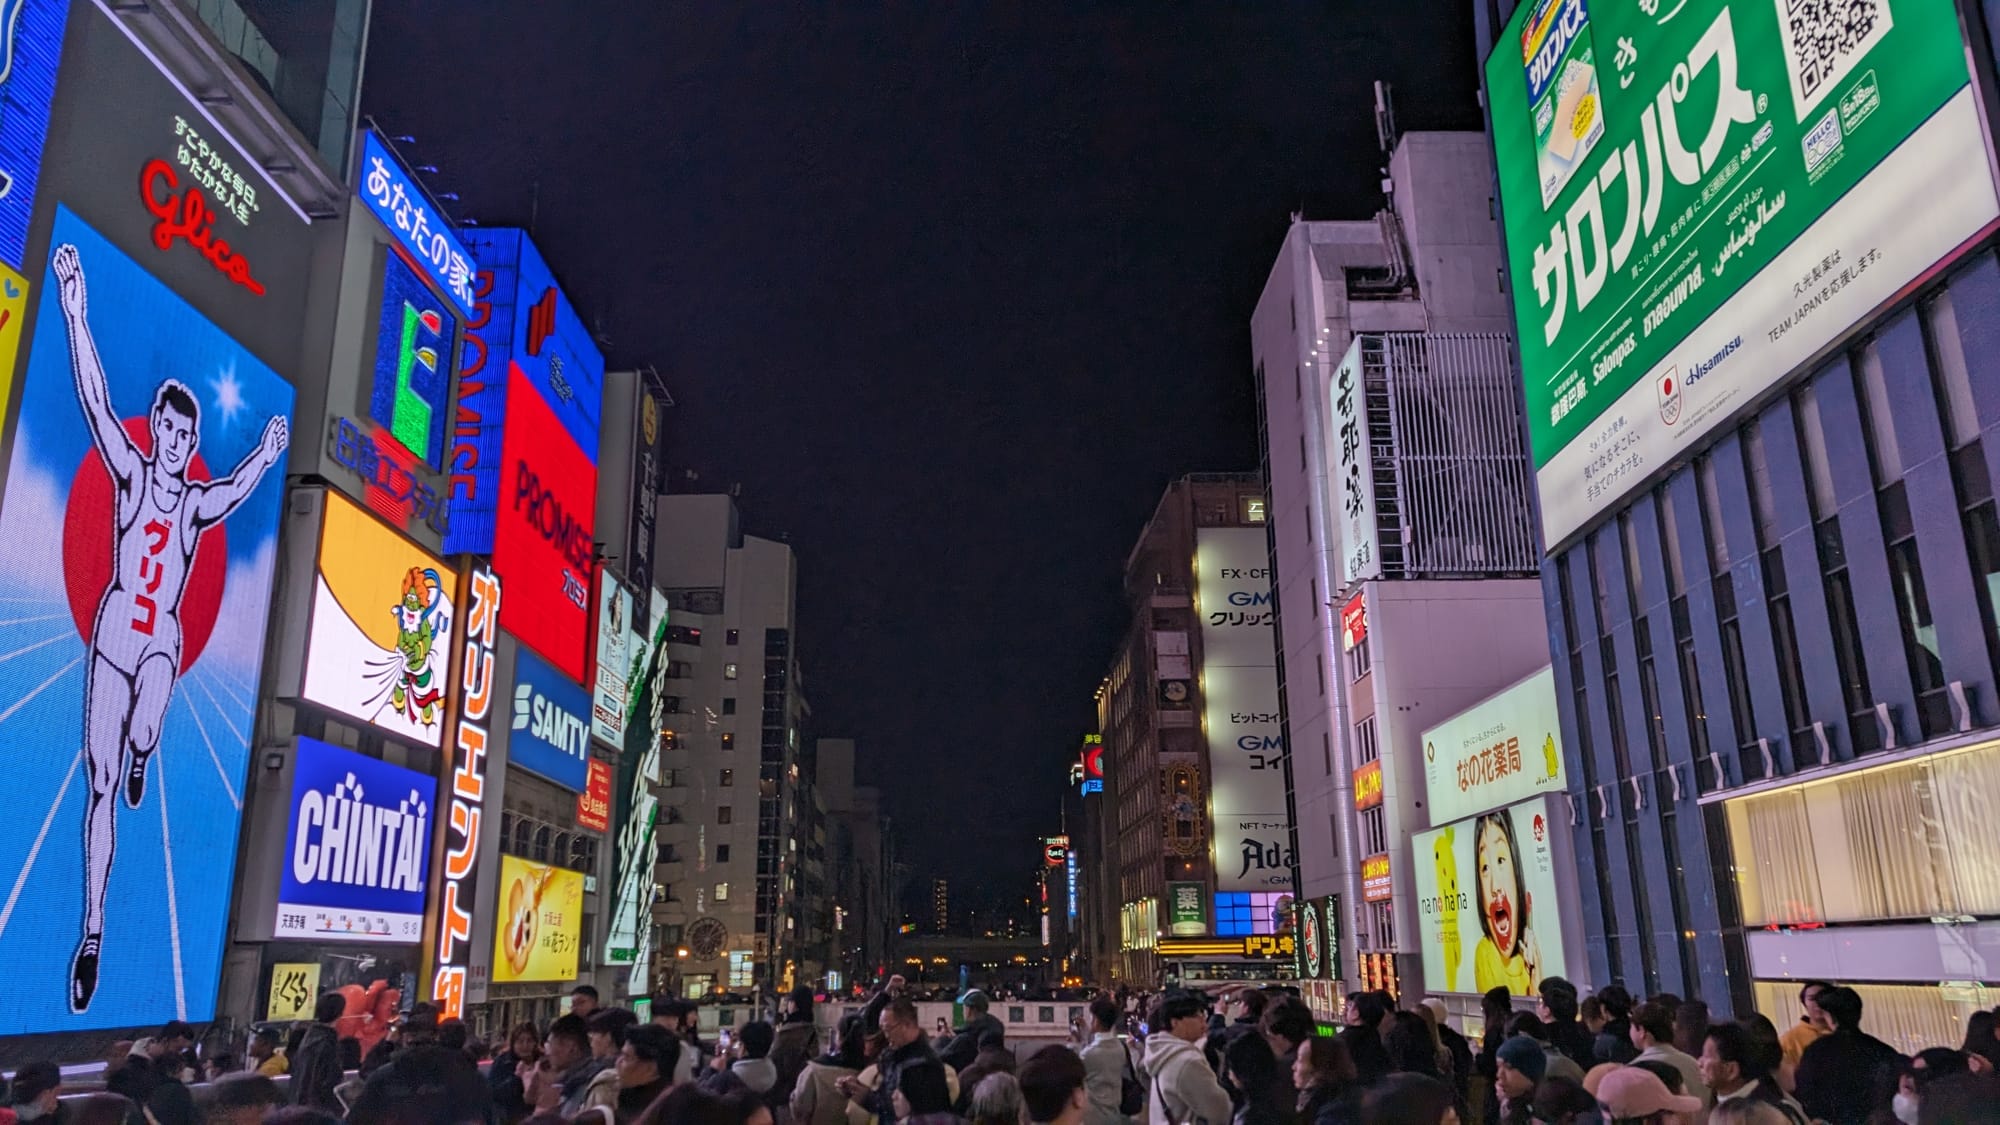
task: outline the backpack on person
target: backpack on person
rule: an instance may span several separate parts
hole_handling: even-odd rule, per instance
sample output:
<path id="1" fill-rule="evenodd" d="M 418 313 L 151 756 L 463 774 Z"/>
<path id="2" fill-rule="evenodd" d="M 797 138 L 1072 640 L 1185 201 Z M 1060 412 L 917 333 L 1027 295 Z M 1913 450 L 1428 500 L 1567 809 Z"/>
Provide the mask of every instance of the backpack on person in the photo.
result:
<path id="1" fill-rule="evenodd" d="M 1129 1046 L 1121 1040 L 1120 1045 L 1124 1055 L 1124 1065 L 1121 1073 L 1120 1094 L 1118 1105 L 1119 1114 L 1132 1119 L 1147 1111 L 1148 1093 L 1146 1085 L 1139 1080 Z"/>

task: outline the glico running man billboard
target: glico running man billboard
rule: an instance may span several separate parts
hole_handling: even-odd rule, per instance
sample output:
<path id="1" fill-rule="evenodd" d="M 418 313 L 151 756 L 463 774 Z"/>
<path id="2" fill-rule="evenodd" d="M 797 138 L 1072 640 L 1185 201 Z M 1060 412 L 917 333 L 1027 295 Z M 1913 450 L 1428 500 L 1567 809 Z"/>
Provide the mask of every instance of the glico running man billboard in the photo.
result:
<path id="1" fill-rule="evenodd" d="M 274 934 L 278 936 L 343 942 L 414 943 L 421 941 L 437 788 L 437 778 L 303 736 L 299 737 Z"/>
<path id="2" fill-rule="evenodd" d="M 213 1014 L 268 611 L 292 394 L 290 386 L 65 208 L 58 205 L 39 300 L 37 339 L 29 358 L 0 524 L 0 595 L 13 610 L 0 630 L 1 754 L 16 812 L 0 830 L 0 865 L 12 884 L 0 918 L 0 962 L 8 966 L 9 986 L 0 997 L 0 1035 L 154 1024 L 167 1014 L 202 1021 Z"/>
<path id="3" fill-rule="evenodd" d="M 459 581 L 454 571 L 334 492 L 327 492 L 300 698 L 371 724 L 400 737 L 435 747 L 441 743 L 447 701 L 447 672 L 456 636 L 452 625 Z"/>
<path id="4" fill-rule="evenodd" d="M 1677 458 L 1986 227 L 1999 213 L 1956 6 L 1948 0 L 1855 0 L 1837 5 L 1705 0 L 1665 4 L 1533 0 L 1518 7 L 1484 69 L 1546 543 L 1552 548 Z"/>

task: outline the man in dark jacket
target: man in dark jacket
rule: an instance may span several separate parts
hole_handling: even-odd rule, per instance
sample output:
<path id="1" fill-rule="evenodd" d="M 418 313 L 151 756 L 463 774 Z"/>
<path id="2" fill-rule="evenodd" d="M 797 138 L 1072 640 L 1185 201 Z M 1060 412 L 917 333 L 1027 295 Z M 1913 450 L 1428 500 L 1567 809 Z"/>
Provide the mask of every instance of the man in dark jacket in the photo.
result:
<path id="1" fill-rule="evenodd" d="M 1358 1021 L 1347 1026 L 1339 1033 L 1339 1039 L 1346 1048 L 1355 1067 L 1359 1081 L 1364 1085 L 1371 1084 L 1390 1073 L 1393 1068 L 1380 1029 L 1392 1009 L 1383 1003 L 1376 992 L 1362 992 L 1351 998 Z"/>
<path id="2" fill-rule="evenodd" d="M 289 1059 L 289 1092 L 292 1104 L 326 1110 L 338 1114 L 342 1109 L 335 1092 L 343 1077 L 339 1037 L 333 1023 L 346 1013 L 346 1000 L 339 992 L 327 992 L 318 999 L 313 1022 L 309 1025 Z"/>
<path id="3" fill-rule="evenodd" d="M 893 1097 L 902 1071 L 907 1067 L 923 1063 L 936 1063 L 937 1055 L 924 1035 L 914 1003 L 904 999 L 895 999 L 882 1010 L 880 1027 L 889 1044 L 876 1061 L 878 1081 L 872 1092 L 855 1077 L 843 1077 L 837 1084 L 842 1093 L 869 1113 L 890 1121 L 896 1118 Z"/>
<path id="4" fill-rule="evenodd" d="M 1820 992 L 1817 1002 L 1835 1029 L 1806 1048 L 1795 1073 L 1797 1098 L 1809 1117 L 1839 1125 L 1863 1125 L 1876 1111 L 1888 1108 L 1897 1088 L 1902 1056 L 1892 1047 L 1860 1029 L 1863 1000 L 1852 988 L 1836 987 Z"/>
<path id="5" fill-rule="evenodd" d="M 1630 1063 L 1638 1054 L 1630 1039 L 1630 1015 L 1634 1006 L 1633 997 L 1623 986 L 1613 984 L 1599 991 L 1597 997 L 1603 1009 L 1607 1023 L 1595 1038 L 1593 1046 L 1593 1060 L 1579 1063 L 1587 1071 L 1595 1065 L 1608 1062 L 1622 1064 Z"/>
<path id="6" fill-rule="evenodd" d="M 971 1065 L 978 1056 L 981 1038 L 988 1033 L 997 1033 L 1004 1044 L 1005 1027 L 999 1020 L 988 1013 L 989 1001 L 985 993 L 973 988 L 959 1000 L 968 1013 L 967 1020 L 947 1047 L 938 1054 L 944 1063 L 961 1072 Z"/>
<path id="7" fill-rule="evenodd" d="M 863 1009 L 865 1031 L 871 1035 L 880 1030 L 881 1016 L 888 1005 L 894 1001 L 901 998 L 906 988 L 905 978 L 898 973 L 889 977 L 882 987 Z"/>
<path id="8" fill-rule="evenodd" d="M 1224 1003 L 1224 1012 L 1234 1016 L 1232 1020 L 1210 1031 L 1203 1049 L 1212 1069 L 1222 1078 L 1225 1089 L 1235 1092 L 1228 1078 L 1223 1056 L 1228 1044 L 1243 1035 L 1257 1031 L 1270 997 L 1262 989 L 1246 987 L 1235 991 Z"/>
<path id="9" fill-rule="evenodd" d="M 807 1064 L 818 1054 L 817 1030 L 814 1021 L 814 995 L 810 988 L 800 987 L 793 990 L 785 1000 L 782 1021 L 769 1057 L 777 1072 L 774 1096 L 778 1099 L 772 1104 L 785 1104 Z"/>
<path id="10" fill-rule="evenodd" d="M 1594 1065 L 1595 1044 L 1593 1033 L 1578 1020 L 1579 996 L 1576 986 L 1562 977 L 1553 976 L 1544 978 L 1540 986 L 1537 1014 L 1544 1024 L 1548 1040 L 1557 1051 L 1587 1071 Z"/>

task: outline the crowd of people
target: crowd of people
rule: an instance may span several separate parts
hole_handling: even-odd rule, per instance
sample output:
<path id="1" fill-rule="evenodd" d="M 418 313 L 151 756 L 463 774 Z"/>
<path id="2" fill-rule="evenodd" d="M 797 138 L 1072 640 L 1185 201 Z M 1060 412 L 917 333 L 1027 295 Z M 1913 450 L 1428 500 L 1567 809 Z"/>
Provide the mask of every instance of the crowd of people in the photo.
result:
<path id="1" fill-rule="evenodd" d="M 1586 997 L 1561 977 L 1542 980 L 1534 1010 L 1519 1010 L 1504 987 L 1483 997 L 1483 1025 L 1476 1044 L 1451 1026 L 1446 1004 L 1432 997 L 1405 1009 L 1383 991 L 1350 994 L 1339 1028 L 1322 1025 L 1296 993 L 1280 988 L 1241 987 L 1215 1000 L 1197 991 L 1093 1000 L 1073 1042 L 1017 1053 L 979 990 L 961 996 L 966 1022 L 927 1033 L 898 976 L 823 1037 L 808 989 L 786 996 L 774 1022 L 752 1021 L 704 1041 L 693 1003 L 657 996 L 649 1019 L 599 1004 L 595 989 L 577 988 L 569 1011 L 542 1028 L 523 1022 L 492 1052 L 459 1022 L 419 1003 L 366 1053 L 334 1031 L 342 998 L 323 997 L 315 1019 L 289 1029 L 256 1028 L 237 1054 L 177 1021 L 113 1053 L 100 1092 L 65 1098 L 60 1070 L 45 1062 L 14 1073 L 0 1121 L 63 1125 L 933 1125 L 1741 1125 L 2000 1125 L 2000 1012 L 1975 1014 L 1960 1048 L 1934 1047 L 1907 1058 L 1863 1029 L 1863 1000 L 1855 990 L 1815 980 L 1801 990 L 1802 1021 L 1782 1033 L 1760 1014 L 1717 1023 L 1703 1003 L 1662 994 L 1641 1002 L 1616 985 Z"/>

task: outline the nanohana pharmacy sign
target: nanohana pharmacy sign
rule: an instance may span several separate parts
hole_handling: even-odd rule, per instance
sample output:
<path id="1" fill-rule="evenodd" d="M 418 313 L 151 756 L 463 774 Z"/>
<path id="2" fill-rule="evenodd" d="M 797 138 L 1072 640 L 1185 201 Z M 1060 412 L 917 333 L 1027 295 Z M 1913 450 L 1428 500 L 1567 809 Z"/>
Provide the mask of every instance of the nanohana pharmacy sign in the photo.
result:
<path id="1" fill-rule="evenodd" d="M 1540 0 L 1520 6 L 1485 68 L 1546 543 L 1554 546 L 1748 404 L 2000 215 L 1951 0 Z"/>

